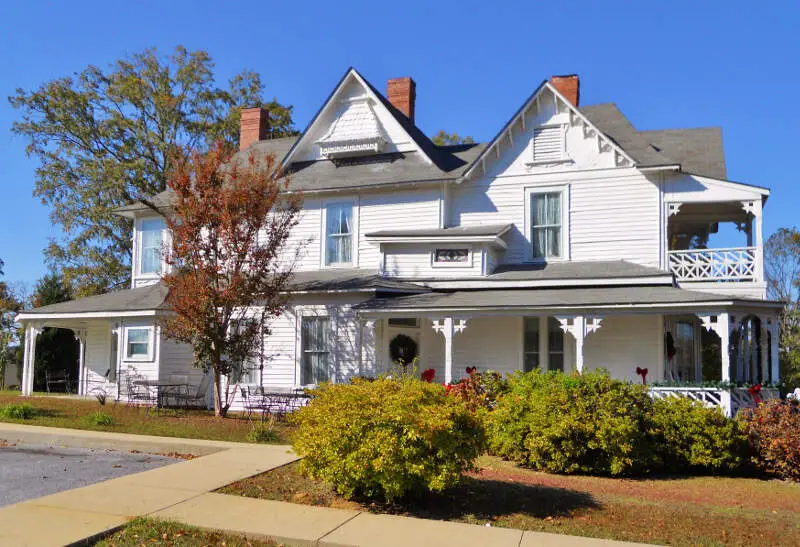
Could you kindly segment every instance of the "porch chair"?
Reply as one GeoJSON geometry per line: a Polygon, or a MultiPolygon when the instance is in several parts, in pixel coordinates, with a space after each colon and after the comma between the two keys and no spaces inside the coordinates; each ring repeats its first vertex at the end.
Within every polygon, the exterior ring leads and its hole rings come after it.
{"type": "Polygon", "coordinates": [[[144,376],[130,374],[126,376],[126,386],[127,402],[128,406],[132,406],[145,405],[149,407],[155,405],[156,399],[152,394],[149,386],[145,385],[146,378],[144,376]]]}
{"type": "Polygon", "coordinates": [[[261,413],[261,420],[263,420],[266,414],[271,413],[271,401],[269,397],[262,392],[251,393],[249,386],[240,386],[240,391],[243,403],[243,407],[247,414],[248,419],[251,420],[253,411],[257,411],[261,413]]]}
{"type": "Polygon", "coordinates": [[[210,381],[210,374],[205,374],[202,379],[195,392],[191,393],[188,389],[186,393],[181,396],[182,402],[185,408],[207,408],[207,394],[210,381]]]}
{"type": "Polygon", "coordinates": [[[71,392],[70,385],[69,374],[66,370],[62,370],[51,372],[47,369],[45,370],[46,384],[46,391],[51,394],[51,386],[63,386],[64,392],[69,393],[71,392]]]}

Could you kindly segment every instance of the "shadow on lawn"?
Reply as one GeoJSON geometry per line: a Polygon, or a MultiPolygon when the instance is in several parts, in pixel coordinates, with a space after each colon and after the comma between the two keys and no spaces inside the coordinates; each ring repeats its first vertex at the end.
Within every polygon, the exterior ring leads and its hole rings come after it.
{"type": "Polygon", "coordinates": [[[562,488],[539,485],[528,485],[496,480],[476,479],[466,476],[460,485],[440,494],[429,494],[421,498],[408,497],[397,503],[380,505],[361,502],[372,510],[435,519],[452,520],[470,517],[480,520],[487,520],[519,513],[538,518],[568,516],[578,509],[597,509],[601,507],[600,503],[589,493],[562,488]]]}

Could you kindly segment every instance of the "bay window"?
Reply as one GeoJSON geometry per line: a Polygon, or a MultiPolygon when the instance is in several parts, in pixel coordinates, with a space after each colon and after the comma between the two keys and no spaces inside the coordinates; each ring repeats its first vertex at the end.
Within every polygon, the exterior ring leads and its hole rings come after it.
{"type": "Polygon", "coordinates": [[[348,265],[353,263],[353,202],[338,202],[328,204],[325,209],[325,265],[348,265]]]}

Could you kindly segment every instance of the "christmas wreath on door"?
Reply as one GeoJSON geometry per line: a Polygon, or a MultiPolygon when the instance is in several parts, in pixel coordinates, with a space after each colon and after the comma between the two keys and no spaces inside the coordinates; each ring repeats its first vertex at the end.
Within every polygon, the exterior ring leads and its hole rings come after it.
{"type": "Polygon", "coordinates": [[[408,335],[402,334],[398,334],[390,341],[389,348],[390,357],[393,363],[405,366],[411,363],[418,355],[418,345],[416,341],[408,335]]]}

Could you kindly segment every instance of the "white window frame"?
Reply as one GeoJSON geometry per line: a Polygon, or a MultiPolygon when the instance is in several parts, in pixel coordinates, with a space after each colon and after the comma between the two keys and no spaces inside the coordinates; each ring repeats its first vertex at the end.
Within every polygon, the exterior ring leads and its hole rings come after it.
{"type": "MultiPolygon", "coordinates": [[[[537,319],[539,323],[538,333],[539,337],[539,346],[538,350],[539,364],[538,369],[543,372],[550,371],[550,357],[552,352],[549,346],[549,338],[550,322],[551,316],[522,316],[520,326],[520,357],[519,370],[524,371],[525,361],[525,319],[537,319]]],[[[559,330],[563,339],[562,360],[565,373],[569,373],[572,369],[570,364],[569,339],[560,327],[559,330]]]]}
{"type": "Polygon", "coordinates": [[[148,361],[152,362],[154,359],[154,326],[128,326],[124,328],[124,361],[148,361]],[[146,330],[148,339],[147,344],[147,355],[131,355],[129,352],[129,344],[130,332],[136,330],[146,330]]]}
{"type": "Polygon", "coordinates": [[[359,203],[357,199],[353,198],[337,199],[323,200],[321,206],[320,249],[320,267],[324,269],[349,268],[358,268],[359,230],[359,203]],[[345,263],[337,263],[327,264],[327,214],[329,206],[344,204],[350,205],[352,209],[351,262],[345,263]]]}
{"type": "Polygon", "coordinates": [[[529,156],[530,160],[526,163],[529,165],[541,165],[562,163],[572,161],[567,154],[567,146],[566,137],[568,128],[568,124],[562,123],[545,124],[534,127],[531,132],[531,137],[529,147],[529,156]],[[556,128],[561,131],[560,140],[561,149],[559,157],[554,159],[536,159],[535,154],[535,134],[536,130],[543,130],[556,128]]]}
{"type": "Polygon", "coordinates": [[[338,383],[339,378],[338,357],[336,350],[337,344],[336,338],[337,332],[337,315],[335,310],[330,310],[324,306],[305,306],[296,308],[296,318],[295,361],[295,378],[294,385],[304,387],[312,387],[316,384],[301,384],[303,354],[302,327],[302,319],[308,317],[326,317],[329,321],[329,337],[332,347],[330,351],[330,379],[331,383],[338,383]]]}
{"type": "Polygon", "coordinates": [[[134,264],[135,262],[135,273],[137,278],[160,278],[166,270],[166,264],[163,256],[163,252],[166,247],[167,243],[165,234],[167,230],[166,221],[163,217],[157,216],[150,216],[148,217],[142,217],[137,219],[135,225],[136,236],[134,264]],[[157,272],[148,272],[146,273],[142,271],[143,241],[143,223],[149,221],[156,220],[161,221],[162,225],[161,236],[162,253],[160,270],[157,272]]]}
{"type": "Polygon", "coordinates": [[[528,187],[524,189],[525,217],[525,234],[527,246],[525,256],[525,261],[530,262],[539,263],[550,262],[569,261],[571,256],[570,227],[569,223],[570,217],[569,213],[570,209],[570,185],[558,185],[556,186],[544,186],[528,187]],[[561,193],[561,226],[562,256],[541,258],[533,256],[533,234],[532,211],[532,199],[535,194],[543,194],[546,193],[561,193]]]}
{"type": "Polygon", "coordinates": [[[442,245],[438,245],[431,249],[430,256],[431,268],[457,268],[470,269],[474,266],[473,258],[474,254],[472,245],[454,244],[446,244],[442,245]],[[467,249],[467,260],[464,262],[436,262],[436,250],[445,250],[447,249],[467,249]]]}
{"type": "MultiPolygon", "coordinates": [[[[244,382],[242,381],[244,374],[240,376],[238,384],[251,387],[257,387],[262,385],[264,380],[263,375],[264,351],[264,338],[263,333],[260,336],[261,340],[261,344],[258,357],[254,358],[258,361],[256,368],[249,371],[247,375],[248,376],[252,375],[257,377],[257,381],[253,382],[254,381],[244,382]]],[[[232,328],[234,323],[238,323],[238,321],[246,321],[250,320],[255,321],[259,320],[255,317],[244,317],[237,320],[232,320],[229,330],[232,328]]],[[[248,380],[254,380],[251,376],[248,380]]]]}

